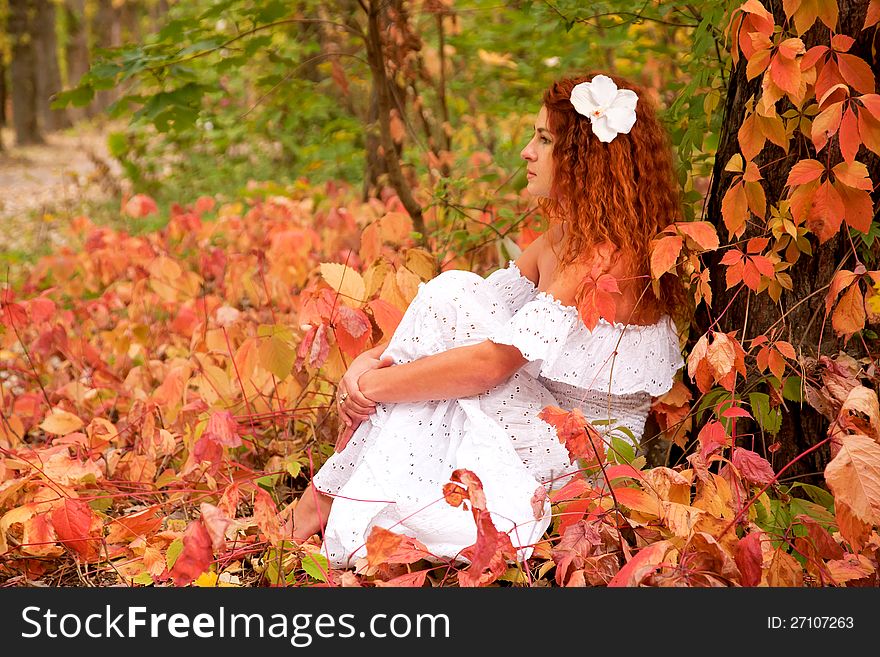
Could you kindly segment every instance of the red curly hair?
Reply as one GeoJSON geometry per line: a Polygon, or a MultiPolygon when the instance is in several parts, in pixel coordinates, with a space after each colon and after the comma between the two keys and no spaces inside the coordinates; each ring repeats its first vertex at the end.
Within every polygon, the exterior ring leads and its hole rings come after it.
{"type": "MultiPolygon", "coordinates": [[[[609,143],[601,142],[593,132],[589,118],[578,113],[570,101],[572,89],[580,83],[592,80],[596,72],[580,76],[562,79],[552,84],[542,96],[547,112],[547,124],[554,137],[553,156],[553,179],[550,197],[538,199],[539,206],[549,221],[565,221],[568,236],[564,253],[560,254],[560,264],[564,267],[589,258],[599,244],[608,242],[618,249],[616,257],[628,263],[632,279],[628,283],[621,281],[621,288],[637,286],[637,297],[650,279],[650,245],[653,238],[671,223],[681,219],[681,201],[668,138],[645,89],[618,75],[608,75],[620,89],[631,89],[638,95],[635,123],[628,134],[619,134],[609,143]]],[[[649,290],[639,303],[642,309],[682,318],[688,304],[682,281],[674,275],[664,275],[660,281],[658,297],[649,290]]]]}

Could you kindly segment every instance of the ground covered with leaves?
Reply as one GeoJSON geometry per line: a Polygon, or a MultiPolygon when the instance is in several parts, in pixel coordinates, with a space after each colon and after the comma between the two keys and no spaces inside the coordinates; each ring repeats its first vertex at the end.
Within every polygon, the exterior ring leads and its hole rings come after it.
{"type": "MultiPolygon", "coordinates": [[[[618,440],[607,451],[597,430],[578,413],[548,407],[543,412],[584,472],[552,496],[554,524],[527,561],[518,562],[508,536],[496,530],[486,509],[478,474],[459,470],[436,495],[473,513],[479,540],[465,552],[469,563],[437,561],[416,540],[377,528],[366,540],[367,554],[351,572],[330,570],[316,540],[299,546],[288,540],[295,497],[332,450],[339,427],[332,403],[336,383],[352,357],[391,334],[420,285],[445,267],[474,268],[482,273],[500,264],[495,243],[438,263],[439,244],[416,247],[411,221],[393,194],[364,203],[347,187],[330,183],[219,205],[210,196],[172,208],[165,228],[136,236],[76,218],[62,248],[9,274],[0,300],[0,576],[6,585],[392,586],[876,585],[880,535],[865,518],[876,512],[880,478],[874,470],[880,426],[876,397],[841,360],[828,364],[824,390],[837,415],[838,454],[824,474],[838,501],[823,487],[782,483],[768,460],[732,442],[726,422],[747,411],[728,404],[689,441],[680,437],[691,416],[688,389],[680,382],[655,404],[654,413],[667,436],[689,447],[681,462],[651,468],[618,440]]],[[[689,373],[709,384],[738,376],[740,356],[718,336],[689,359],[689,373]]],[[[126,201],[120,212],[136,221],[157,212],[153,199],[139,195],[126,201]]],[[[699,226],[682,233],[705,244],[711,240],[699,226]]],[[[521,246],[535,235],[529,228],[517,232],[521,246]]],[[[461,229],[483,230],[482,222],[461,229]]]]}

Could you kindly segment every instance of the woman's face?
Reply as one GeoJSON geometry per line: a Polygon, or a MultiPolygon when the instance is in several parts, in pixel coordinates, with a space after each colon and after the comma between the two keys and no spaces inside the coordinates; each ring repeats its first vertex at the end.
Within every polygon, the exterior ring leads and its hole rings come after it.
{"type": "Polygon", "coordinates": [[[535,126],[535,132],[531,139],[521,152],[521,156],[527,163],[527,190],[533,197],[549,197],[552,183],[553,159],[552,155],[554,138],[547,125],[547,112],[546,107],[542,106],[536,118],[535,126]]]}

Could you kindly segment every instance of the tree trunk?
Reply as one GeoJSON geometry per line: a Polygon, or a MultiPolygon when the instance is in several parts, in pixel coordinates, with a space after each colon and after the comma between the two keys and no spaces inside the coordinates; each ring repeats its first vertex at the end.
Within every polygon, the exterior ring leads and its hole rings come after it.
{"type": "MultiPolygon", "coordinates": [[[[813,256],[803,255],[788,271],[794,284],[791,291],[783,290],[779,305],[774,304],[767,294],[739,294],[733,299],[735,289],[728,292],[717,252],[708,262],[712,275],[713,308],[711,318],[704,310],[697,315],[698,335],[706,332],[719,312],[731,304],[715,329],[726,332],[737,331],[736,336],[744,345],[756,336],[764,334],[787,312],[779,339],[788,340],[803,357],[817,358],[820,353],[834,355],[842,346],[825,318],[825,295],[811,293],[829,283],[836,269],[851,253],[846,235],[842,233],[821,245],[812,237],[813,256]]],[[[707,215],[714,220],[720,236],[728,234],[721,217],[721,202],[734,174],[723,170],[731,156],[739,151],[737,132],[744,119],[746,102],[761,89],[761,76],[749,81],[746,77],[746,60],[742,58],[732,73],[727,95],[721,136],[714,166],[707,215]]],[[[775,438],[763,438],[759,427],[736,421],[740,445],[759,451],[776,440],[782,445],[777,453],[767,455],[777,470],[825,438],[829,423],[822,415],[805,403],[786,401],[781,429],[775,438]],[[754,447],[747,435],[755,435],[754,447]]],[[[788,156],[769,141],[755,162],[760,166],[776,160],[776,165],[762,169],[768,208],[782,200],[787,176],[794,162],[805,157],[793,140],[788,156]]],[[[876,72],[878,63],[871,53],[872,30],[861,32],[869,0],[853,0],[840,4],[838,30],[857,39],[850,52],[867,60],[876,72]]],[[[797,476],[802,482],[816,476],[811,483],[822,484],[822,471],[830,458],[828,446],[806,455],[786,471],[786,477],[797,476]]],[[[817,23],[802,38],[807,48],[828,41],[828,28],[817,23]]],[[[774,15],[777,25],[784,24],[783,0],[765,0],[764,4],[774,15]]],[[[757,236],[759,230],[752,228],[746,230],[745,238],[757,236]]],[[[872,169],[879,170],[874,156],[872,169]]],[[[855,264],[848,260],[848,269],[855,264]]]]}
{"type": "MultiPolygon", "coordinates": [[[[98,7],[92,21],[92,32],[95,44],[98,48],[107,49],[121,45],[121,28],[120,11],[113,6],[112,0],[98,0],[98,7]]],[[[95,96],[95,104],[98,111],[102,112],[119,97],[119,91],[115,88],[106,90],[98,91],[95,96]]]]}
{"type": "Polygon", "coordinates": [[[65,109],[51,109],[52,97],[60,91],[62,87],[57,55],[56,16],[55,4],[49,0],[33,0],[37,13],[36,21],[35,50],[37,69],[37,99],[40,118],[43,130],[48,132],[65,128],[71,125],[65,109]]]}
{"type": "Polygon", "coordinates": [[[121,38],[122,42],[128,44],[138,43],[142,42],[141,18],[144,9],[142,0],[127,0],[120,8],[121,38]]]}
{"type": "Polygon", "coordinates": [[[6,67],[2,58],[0,58],[0,127],[5,127],[8,121],[6,111],[7,98],[8,96],[6,78],[6,67]]]}
{"type": "Polygon", "coordinates": [[[149,14],[152,24],[152,28],[154,32],[159,31],[163,26],[165,14],[167,14],[169,7],[166,0],[151,0],[148,9],[149,14]]]}
{"type": "Polygon", "coordinates": [[[44,142],[38,123],[36,62],[34,36],[35,30],[35,13],[32,3],[27,0],[9,0],[8,32],[12,43],[12,59],[11,72],[13,115],[13,123],[17,145],[23,145],[44,142]]]}
{"type": "MultiPolygon", "coordinates": [[[[68,40],[66,46],[67,71],[66,88],[72,88],[77,86],[80,79],[89,69],[89,55],[87,23],[85,13],[85,0],[65,0],[64,12],[66,12],[68,31],[68,40]]],[[[68,111],[72,119],[76,121],[94,116],[96,112],[93,104],[81,107],[69,107],[68,111]]]]}

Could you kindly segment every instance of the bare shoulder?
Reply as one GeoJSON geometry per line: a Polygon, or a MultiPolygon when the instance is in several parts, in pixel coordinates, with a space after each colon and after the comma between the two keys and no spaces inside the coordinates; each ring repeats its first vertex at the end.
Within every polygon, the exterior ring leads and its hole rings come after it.
{"type": "Polygon", "coordinates": [[[532,242],[525,249],[516,260],[515,262],[521,273],[527,278],[537,285],[540,277],[539,268],[539,261],[544,249],[545,239],[545,235],[541,234],[532,242]]]}

